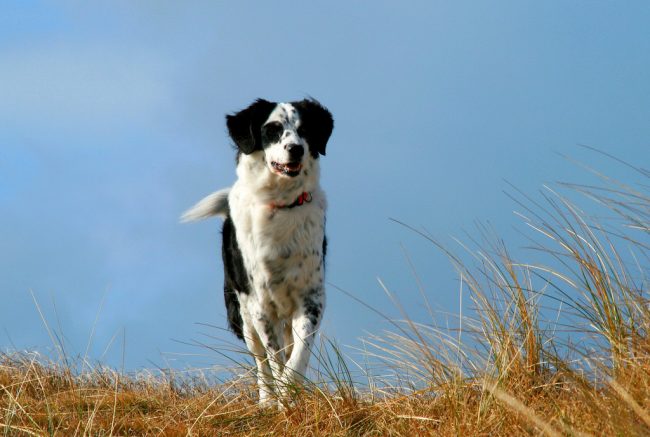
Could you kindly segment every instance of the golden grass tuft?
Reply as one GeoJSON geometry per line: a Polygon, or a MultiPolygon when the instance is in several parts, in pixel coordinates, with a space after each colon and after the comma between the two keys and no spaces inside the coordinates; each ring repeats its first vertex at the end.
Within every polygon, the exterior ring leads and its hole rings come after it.
{"type": "Polygon", "coordinates": [[[576,380],[576,374],[558,375],[544,385],[537,386],[510,380],[497,386],[494,381],[461,381],[420,391],[382,396],[371,401],[359,395],[358,399],[341,398],[329,392],[309,391],[300,394],[295,405],[285,411],[261,410],[256,405],[254,387],[244,381],[229,387],[217,386],[179,393],[163,378],[149,377],[146,381],[120,377],[109,371],[73,378],[51,365],[41,365],[23,355],[20,359],[5,357],[0,372],[2,419],[0,428],[7,435],[86,435],[101,436],[116,435],[203,436],[226,435],[537,435],[647,435],[650,425],[647,421],[650,395],[648,367],[638,368],[619,376],[614,385],[597,387],[583,380],[576,380]]]}

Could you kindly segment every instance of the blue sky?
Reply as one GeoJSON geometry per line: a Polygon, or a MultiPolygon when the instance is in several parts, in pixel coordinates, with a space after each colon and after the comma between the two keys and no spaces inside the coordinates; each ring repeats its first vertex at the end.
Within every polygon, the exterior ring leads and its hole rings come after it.
{"type": "MultiPolygon", "coordinates": [[[[336,126],[323,162],[322,181],[330,200],[327,227],[329,239],[328,281],[393,316],[399,315],[376,281],[380,277],[417,321],[428,320],[405,254],[412,260],[431,302],[441,311],[458,311],[458,282],[451,265],[431,245],[389,219],[394,218],[424,229],[444,241],[471,231],[476,221],[488,221],[515,249],[526,243],[516,231],[515,205],[503,193],[508,181],[530,194],[555,180],[585,181],[585,172],[556,154],[567,154],[618,178],[627,176],[624,169],[576,146],[586,143],[639,165],[647,165],[650,130],[650,3],[645,1],[355,2],[167,2],[163,1],[63,2],[15,1],[0,5],[0,293],[1,345],[6,349],[53,349],[29,291],[36,296],[50,325],[63,333],[69,354],[83,354],[94,328],[89,356],[115,366],[122,364],[122,336],[125,332],[124,363],[130,370],[155,365],[180,367],[216,364],[224,360],[217,354],[183,344],[194,340],[214,342],[209,336],[230,340],[229,334],[201,323],[225,327],[218,219],[188,226],[177,223],[180,213],[206,194],[234,181],[234,156],[224,125],[224,114],[244,107],[257,97],[285,101],[315,96],[333,112],[336,126]]],[[[380,318],[330,286],[323,331],[343,345],[358,345],[358,338],[388,327],[380,318]]]]}

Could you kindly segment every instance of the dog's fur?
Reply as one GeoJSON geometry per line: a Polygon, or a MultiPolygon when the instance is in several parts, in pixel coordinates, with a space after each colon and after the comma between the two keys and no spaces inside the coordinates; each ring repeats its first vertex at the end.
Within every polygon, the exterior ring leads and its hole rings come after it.
{"type": "Polygon", "coordinates": [[[245,341],[257,364],[260,404],[267,407],[276,397],[281,403],[286,401],[287,390],[299,383],[306,373],[311,347],[325,307],[324,266],[326,249],[325,226],[326,197],[319,184],[320,169],[318,156],[325,155],[326,145],[333,128],[333,120],[329,111],[313,99],[287,103],[276,103],[258,99],[246,109],[226,117],[228,130],[237,148],[237,180],[233,186],[208,195],[182,217],[186,221],[218,215],[224,217],[223,231],[224,293],[230,329],[241,339],[245,341]]]}

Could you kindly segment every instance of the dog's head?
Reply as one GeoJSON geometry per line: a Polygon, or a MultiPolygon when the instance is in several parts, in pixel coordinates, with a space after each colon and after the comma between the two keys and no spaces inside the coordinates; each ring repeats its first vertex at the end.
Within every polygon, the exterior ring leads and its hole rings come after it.
{"type": "Polygon", "coordinates": [[[300,175],[309,160],[317,160],[320,155],[325,155],[326,145],[333,129],[333,121],[331,113],[316,100],[310,99],[288,103],[274,103],[259,98],[247,108],[232,115],[226,116],[229,133],[240,153],[247,155],[262,151],[267,170],[280,177],[293,178],[300,175]]]}

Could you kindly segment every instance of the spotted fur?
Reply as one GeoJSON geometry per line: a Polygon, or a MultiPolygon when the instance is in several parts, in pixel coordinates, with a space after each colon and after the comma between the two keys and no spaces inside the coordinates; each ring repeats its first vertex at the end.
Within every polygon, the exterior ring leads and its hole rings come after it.
{"type": "Polygon", "coordinates": [[[325,155],[326,145],[333,129],[333,120],[330,112],[316,101],[311,99],[288,103],[275,103],[260,99],[245,109],[226,117],[229,133],[237,149],[237,180],[233,186],[208,196],[182,217],[190,220],[215,215],[225,216],[223,228],[224,293],[230,329],[241,339],[245,341],[256,362],[261,406],[268,406],[277,398],[281,405],[286,399],[286,391],[301,381],[307,369],[311,348],[325,308],[324,267],[326,249],[325,226],[326,197],[319,184],[320,169],[319,156],[325,155]],[[295,201],[306,192],[311,200],[295,207],[295,201]]]}

